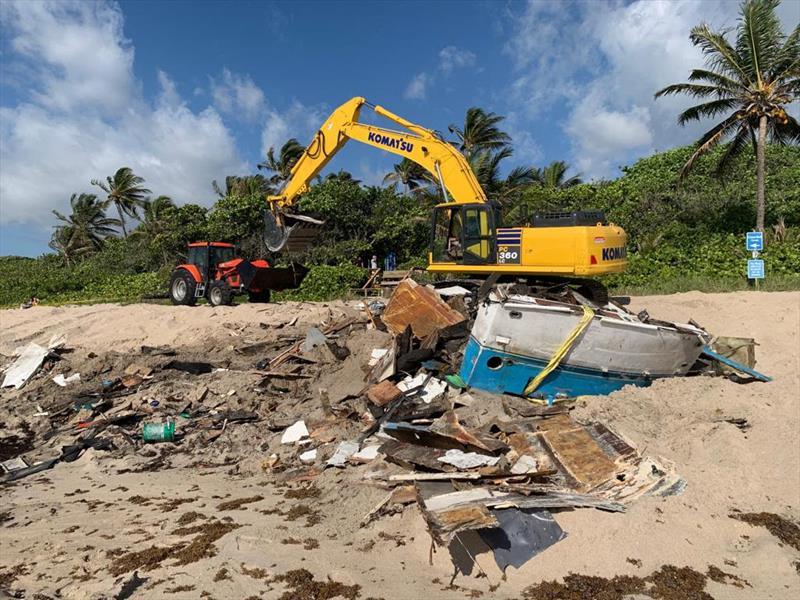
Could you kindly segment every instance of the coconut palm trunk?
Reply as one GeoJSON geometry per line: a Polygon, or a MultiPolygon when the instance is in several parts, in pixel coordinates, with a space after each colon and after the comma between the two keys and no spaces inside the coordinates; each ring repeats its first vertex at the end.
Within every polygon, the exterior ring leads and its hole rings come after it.
{"type": "Polygon", "coordinates": [[[757,203],[756,228],[763,233],[765,230],[765,162],[766,146],[767,124],[768,119],[766,115],[761,115],[759,119],[758,136],[756,151],[757,157],[757,203]]]}
{"type": "Polygon", "coordinates": [[[126,228],[124,215],[120,205],[117,202],[116,207],[117,209],[124,238],[128,238],[128,233],[126,228]]]}

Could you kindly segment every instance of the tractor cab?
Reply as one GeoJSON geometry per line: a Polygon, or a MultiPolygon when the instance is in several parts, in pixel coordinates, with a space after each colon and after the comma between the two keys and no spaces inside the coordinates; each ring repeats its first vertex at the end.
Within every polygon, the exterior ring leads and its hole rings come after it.
{"type": "Polygon", "coordinates": [[[215,278],[215,274],[220,263],[225,263],[236,259],[234,244],[219,242],[196,242],[188,244],[188,251],[187,264],[196,266],[201,281],[207,282],[215,278]]]}

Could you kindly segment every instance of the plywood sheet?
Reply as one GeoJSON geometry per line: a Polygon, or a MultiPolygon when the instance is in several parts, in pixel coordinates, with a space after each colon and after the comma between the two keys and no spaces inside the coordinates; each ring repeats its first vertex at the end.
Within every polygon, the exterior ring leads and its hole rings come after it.
{"type": "Polygon", "coordinates": [[[571,476],[585,489],[590,489],[614,477],[617,466],[607,455],[583,427],[578,429],[546,431],[542,436],[557,460],[571,476]]]}

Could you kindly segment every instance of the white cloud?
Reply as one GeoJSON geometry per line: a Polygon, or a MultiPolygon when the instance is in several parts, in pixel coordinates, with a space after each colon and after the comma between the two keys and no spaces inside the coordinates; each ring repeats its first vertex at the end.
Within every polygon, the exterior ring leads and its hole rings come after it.
{"type": "Polygon", "coordinates": [[[510,111],[507,115],[502,127],[510,136],[513,141],[512,147],[514,153],[511,161],[515,164],[531,166],[540,162],[543,157],[542,149],[533,133],[526,127],[526,123],[523,115],[515,111],[510,111]]]}
{"type": "Polygon", "coordinates": [[[640,106],[633,106],[626,110],[609,110],[587,102],[578,104],[566,127],[567,132],[577,146],[577,167],[581,172],[590,174],[607,173],[619,166],[617,157],[626,156],[631,151],[649,151],[653,140],[650,125],[650,110],[640,106]]]}
{"type": "Polygon", "coordinates": [[[431,78],[427,73],[423,72],[413,77],[406,88],[404,96],[409,99],[422,100],[426,98],[427,92],[427,87],[431,79],[431,78]]]}
{"type": "Polygon", "coordinates": [[[133,50],[123,36],[121,15],[115,5],[103,3],[4,3],[2,14],[4,31],[10,33],[15,61],[26,61],[32,91],[29,97],[14,106],[0,107],[0,165],[0,222],[52,225],[51,209],[66,210],[71,192],[99,191],[89,185],[91,178],[102,178],[127,165],[144,178],[154,193],[171,195],[178,203],[191,202],[211,204],[210,182],[231,173],[247,171],[248,167],[239,157],[233,137],[213,107],[195,113],[184,104],[173,81],[163,72],[158,73],[161,90],[156,102],[147,102],[140,93],[140,83],[132,75],[133,50]]]}
{"type": "Polygon", "coordinates": [[[453,46],[447,46],[440,51],[439,56],[439,70],[444,73],[447,74],[458,68],[474,66],[476,62],[476,55],[471,51],[453,46]]]}
{"type": "Polygon", "coordinates": [[[404,95],[407,99],[424,100],[427,96],[428,89],[436,83],[437,79],[449,76],[457,69],[475,66],[477,58],[475,54],[469,50],[450,45],[445,47],[439,52],[437,65],[433,73],[421,72],[414,76],[407,86],[404,95]]]}
{"type": "Polygon", "coordinates": [[[129,106],[130,98],[138,94],[138,84],[132,76],[134,50],[122,32],[123,17],[116,4],[100,2],[41,1],[31,2],[4,3],[1,15],[4,29],[10,32],[11,47],[18,55],[24,65],[32,96],[38,104],[53,110],[69,111],[77,109],[112,114],[129,106]]]}
{"type": "Polygon", "coordinates": [[[177,87],[175,83],[166,72],[159,70],[157,74],[158,80],[161,88],[161,92],[158,100],[160,105],[174,108],[183,105],[183,101],[177,90],[177,87]]]}
{"type": "Polygon", "coordinates": [[[211,79],[211,93],[215,107],[223,113],[234,115],[248,121],[255,121],[261,116],[266,106],[266,100],[263,92],[253,81],[249,75],[242,75],[233,73],[227,68],[223,70],[221,81],[211,79]]]}
{"type": "MultiPolygon", "coordinates": [[[[515,15],[516,27],[505,49],[518,73],[509,91],[510,109],[523,115],[531,129],[547,110],[558,109],[567,113],[563,127],[572,144],[574,161],[586,175],[596,177],[612,175],[616,167],[651,152],[694,141],[710,124],[701,122],[682,129],[676,122],[677,114],[693,102],[680,96],[654,100],[653,93],[668,84],[686,80],[691,68],[703,64],[703,56],[688,40],[690,28],[706,21],[716,28],[735,27],[739,5],[738,0],[637,0],[633,2],[547,2],[538,0],[529,2],[522,15],[515,15]]],[[[797,21],[796,16],[793,22],[784,20],[784,29],[788,31],[797,21]]]]}
{"type": "Polygon", "coordinates": [[[309,143],[313,134],[319,129],[327,115],[322,107],[316,106],[307,106],[295,99],[287,110],[279,111],[273,108],[268,109],[262,131],[262,156],[266,155],[267,151],[272,147],[277,151],[288,139],[295,137],[301,144],[305,145],[309,143]]]}
{"type": "Polygon", "coordinates": [[[385,175],[390,172],[392,168],[391,163],[387,166],[382,167],[378,165],[374,165],[372,162],[362,158],[358,165],[358,169],[355,174],[355,178],[362,182],[363,185],[372,186],[381,186],[385,175]]]}

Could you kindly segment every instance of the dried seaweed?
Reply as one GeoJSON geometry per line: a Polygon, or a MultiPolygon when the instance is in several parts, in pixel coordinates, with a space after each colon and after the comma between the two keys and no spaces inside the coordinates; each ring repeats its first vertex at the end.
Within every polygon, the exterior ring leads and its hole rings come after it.
{"type": "Polygon", "coordinates": [[[788,519],[776,514],[766,512],[752,513],[745,513],[733,512],[729,517],[742,521],[754,526],[760,526],[766,528],[771,534],[779,539],[783,543],[788,545],[796,550],[800,551],[800,526],[788,519]]]}

